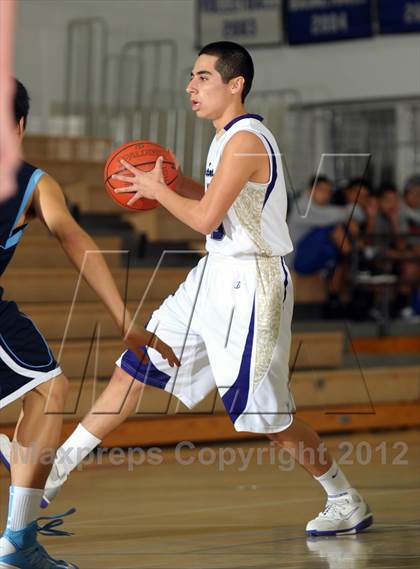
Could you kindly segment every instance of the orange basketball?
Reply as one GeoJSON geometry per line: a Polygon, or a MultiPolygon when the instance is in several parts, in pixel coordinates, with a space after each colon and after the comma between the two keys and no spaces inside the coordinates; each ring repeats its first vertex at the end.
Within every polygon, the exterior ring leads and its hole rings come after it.
{"type": "Polygon", "coordinates": [[[152,170],[155,166],[156,161],[159,156],[163,156],[163,172],[165,181],[168,186],[175,190],[178,173],[172,156],[168,150],[156,143],[149,141],[140,140],[126,143],[118,147],[111,153],[106,162],[104,170],[104,181],[106,189],[110,197],[120,206],[131,211],[148,210],[155,208],[159,205],[158,201],[142,198],[132,205],[128,206],[127,203],[132,197],[134,193],[115,193],[114,190],[128,185],[127,183],[112,178],[112,174],[119,174],[130,177],[132,173],[124,168],[120,161],[122,159],[138,169],[146,172],[152,170]]]}

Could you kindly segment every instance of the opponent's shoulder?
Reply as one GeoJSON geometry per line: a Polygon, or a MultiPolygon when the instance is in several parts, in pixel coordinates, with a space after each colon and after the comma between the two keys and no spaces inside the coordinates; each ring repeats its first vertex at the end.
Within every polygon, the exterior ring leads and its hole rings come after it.
{"type": "Polygon", "coordinates": [[[43,173],[37,166],[33,165],[26,161],[22,160],[19,165],[18,169],[16,173],[17,183],[20,188],[28,185],[31,180],[34,180],[34,174],[37,174],[37,178],[43,173]]]}
{"type": "Polygon", "coordinates": [[[43,174],[38,181],[37,185],[37,189],[41,191],[60,191],[61,193],[61,188],[58,182],[49,174],[47,172],[43,172],[43,174]]]}
{"type": "Polygon", "coordinates": [[[44,172],[37,182],[33,196],[33,200],[32,205],[33,205],[37,216],[41,216],[41,212],[56,210],[57,211],[66,209],[64,194],[58,182],[48,173],[44,172]]]}
{"type": "Polygon", "coordinates": [[[19,166],[18,172],[26,171],[27,172],[33,172],[39,169],[38,168],[38,167],[24,160],[22,160],[19,166]]]}
{"type": "Polygon", "coordinates": [[[56,180],[41,168],[26,161],[22,161],[19,167],[17,174],[18,182],[19,186],[32,183],[35,191],[40,188],[49,189],[47,188],[60,189],[60,187],[56,180]]]}

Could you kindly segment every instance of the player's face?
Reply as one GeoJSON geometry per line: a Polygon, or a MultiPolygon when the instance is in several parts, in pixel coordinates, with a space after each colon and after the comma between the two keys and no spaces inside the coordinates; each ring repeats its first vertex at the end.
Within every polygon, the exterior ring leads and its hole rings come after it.
{"type": "Polygon", "coordinates": [[[186,89],[191,101],[192,109],[198,117],[211,120],[215,120],[220,117],[232,101],[232,92],[230,83],[224,83],[220,74],[215,68],[218,57],[204,54],[199,56],[194,65],[191,75],[191,79],[186,89]]]}

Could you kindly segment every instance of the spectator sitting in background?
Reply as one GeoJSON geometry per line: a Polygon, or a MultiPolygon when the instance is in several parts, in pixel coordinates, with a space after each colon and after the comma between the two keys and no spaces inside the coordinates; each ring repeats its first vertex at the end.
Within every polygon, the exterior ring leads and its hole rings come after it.
{"type": "MultiPolygon", "coordinates": [[[[394,304],[394,313],[398,313],[404,317],[412,317],[412,296],[418,285],[419,277],[419,268],[416,259],[416,247],[408,237],[409,229],[409,222],[406,212],[408,208],[404,208],[398,194],[396,187],[392,184],[385,183],[380,186],[378,194],[378,212],[373,227],[373,233],[379,237],[373,239],[382,244],[383,254],[380,262],[382,270],[397,274],[399,278],[398,292],[394,304]]],[[[409,201],[411,196],[409,192],[409,201]]]]}
{"type": "Polygon", "coordinates": [[[401,210],[407,224],[410,233],[420,234],[420,174],[416,174],[407,179],[404,188],[403,200],[401,206],[401,210]]]}
{"type": "Polygon", "coordinates": [[[372,191],[369,182],[364,178],[354,178],[349,181],[347,186],[342,190],[344,198],[344,205],[353,205],[352,216],[352,220],[356,222],[360,228],[362,234],[366,233],[370,233],[373,228],[377,212],[377,202],[376,198],[372,196],[372,191]],[[356,203],[358,207],[354,207],[356,203]]]}
{"type": "Polygon", "coordinates": [[[404,250],[404,240],[400,239],[400,235],[408,232],[408,225],[405,216],[402,211],[401,204],[398,194],[397,189],[394,184],[388,183],[382,183],[377,193],[378,197],[378,210],[372,225],[372,232],[379,235],[383,236],[384,241],[388,241],[389,245],[394,249],[399,250],[404,250]]]}
{"type": "Polygon", "coordinates": [[[401,206],[402,211],[408,226],[408,232],[414,236],[407,238],[408,246],[413,258],[410,263],[408,260],[404,265],[405,275],[411,282],[410,299],[410,304],[402,310],[402,315],[409,318],[415,315],[420,315],[420,270],[419,266],[420,252],[420,174],[416,174],[407,179],[404,188],[403,200],[401,206]]]}
{"type": "Polygon", "coordinates": [[[343,181],[339,188],[334,191],[330,202],[331,204],[345,206],[350,203],[354,204],[356,203],[360,206],[360,210],[358,213],[362,215],[362,221],[364,220],[364,216],[362,214],[364,208],[371,194],[371,186],[367,179],[360,177],[356,177],[349,180],[343,181]]]}
{"type": "MultiPolygon", "coordinates": [[[[328,277],[329,295],[327,310],[336,313],[341,308],[339,294],[343,287],[347,267],[346,258],[351,250],[351,241],[346,232],[346,225],[354,204],[344,207],[329,204],[332,193],[332,182],[325,176],[321,175],[310,179],[308,190],[292,205],[288,222],[291,236],[295,249],[292,260],[293,269],[299,274],[310,275],[323,271],[328,277]]],[[[357,233],[357,224],[350,222],[348,227],[352,233],[357,233]]],[[[356,204],[355,209],[359,209],[356,204]]]]}

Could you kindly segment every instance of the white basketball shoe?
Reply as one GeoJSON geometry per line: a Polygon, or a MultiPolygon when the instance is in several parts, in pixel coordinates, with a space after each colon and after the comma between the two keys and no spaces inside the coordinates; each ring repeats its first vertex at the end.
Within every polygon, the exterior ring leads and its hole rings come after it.
{"type": "MultiPolygon", "coordinates": [[[[43,496],[40,505],[41,508],[47,508],[51,502],[55,499],[61,489],[62,485],[66,482],[68,475],[61,466],[61,468],[54,463],[53,467],[47,480],[43,496]]],[[[9,439],[6,435],[0,434],[0,460],[10,472],[11,448],[11,443],[9,439]]]]}
{"type": "Polygon", "coordinates": [[[368,505],[357,491],[351,488],[345,493],[336,497],[329,497],[325,509],[314,519],[307,524],[306,530],[306,534],[310,536],[331,536],[345,534],[353,534],[361,531],[369,527],[373,522],[373,516],[368,505]]]}

